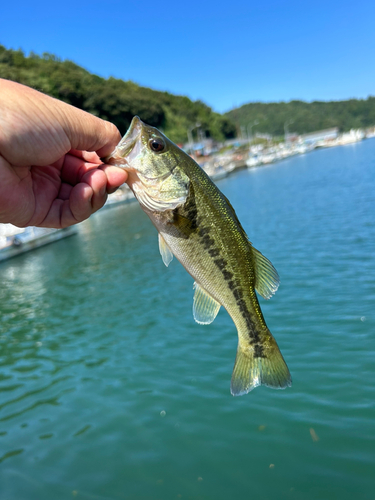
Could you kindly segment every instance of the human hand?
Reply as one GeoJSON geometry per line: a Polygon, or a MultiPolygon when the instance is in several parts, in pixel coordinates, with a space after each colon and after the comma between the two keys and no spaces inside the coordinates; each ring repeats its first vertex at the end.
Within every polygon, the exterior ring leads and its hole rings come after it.
{"type": "Polygon", "coordinates": [[[127,173],[118,167],[103,165],[100,158],[109,155],[122,137],[115,126],[90,114],[24,86],[10,81],[0,79],[0,223],[11,223],[20,227],[31,226],[62,228],[81,222],[104,205],[108,195],[127,180],[127,173]]]}

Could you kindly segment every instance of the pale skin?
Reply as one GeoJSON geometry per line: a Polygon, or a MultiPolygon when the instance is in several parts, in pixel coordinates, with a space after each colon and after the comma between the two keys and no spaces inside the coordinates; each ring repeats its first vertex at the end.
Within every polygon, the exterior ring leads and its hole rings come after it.
{"type": "Polygon", "coordinates": [[[0,223],[11,223],[19,227],[32,226],[62,228],[81,222],[103,206],[107,198],[107,194],[114,191],[127,180],[127,173],[119,168],[103,164],[100,159],[110,154],[120,140],[120,133],[114,125],[76,108],[30,88],[8,80],[0,79],[0,223]]]}

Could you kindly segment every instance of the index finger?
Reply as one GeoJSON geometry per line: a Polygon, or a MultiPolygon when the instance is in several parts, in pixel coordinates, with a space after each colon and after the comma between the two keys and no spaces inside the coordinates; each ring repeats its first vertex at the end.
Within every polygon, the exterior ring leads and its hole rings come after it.
{"type": "MultiPolygon", "coordinates": [[[[84,175],[89,171],[98,168],[101,164],[100,159],[96,164],[86,160],[81,157],[69,153],[65,155],[63,164],[61,170],[61,177],[62,181],[67,183],[73,186],[80,182],[84,175]]],[[[93,159],[98,156],[94,153],[82,152],[80,153],[87,153],[88,157],[92,156],[93,159]]],[[[80,156],[87,156],[85,154],[80,156]]]]}

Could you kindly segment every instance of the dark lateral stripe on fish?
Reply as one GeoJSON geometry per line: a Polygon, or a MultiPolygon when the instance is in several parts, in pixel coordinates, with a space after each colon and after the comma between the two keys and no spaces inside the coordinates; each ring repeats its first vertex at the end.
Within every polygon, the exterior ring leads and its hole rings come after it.
{"type": "Polygon", "coordinates": [[[200,222],[198,216],[198,212],[194,196],[193,186],[190,186],[189,194],[185,205],[180,206],[173,210],[173,220],[172,224],[180,231],[180,237],[185,239],[189,239],[192,234],[197,232],[200,222]]]}
{"type": "Polygon", "coordinates": [[[235,281],[231,281],[233,274],[225,268],[228,263],[224,258],[214,260],[214,262],[221,271],[228,286],[232,292],[241,313],[246,323],[248,330],[249,343],[254,347],[254,358],[266,358],[260,336],[259,335],[252,320],[250,312],[246,303],[243,297],[243,291],[241,288],[239,283],[235,281]]]}
{"type": "Polygon", "coordinates": [[[225,281],[230,281],[233,277],[233,273],[230,273],[232,272],[226,270],[225,268],[222,272],[224,277],[225,281]]]}
{"type": "Polygon", "coordinates": [[[222,272],[225,270],[228,263],[226,260],[221,258],[222,259],[218,259],[214,260],[214,262],[217,266],[222,272]]]}
{"type": "Polygon", "coordinates": [[[189,220],[191,224],[192,233],[196,231],[198,227],[198,211],[195,199],[195,195],[193,186],[191,185],[190,184],[189,192],[186,203],[185,202],[184,209],[185,213],[186,211],[186,216],[189,220]]]}
{"type": "Polygon", "coordinates": [[[211,228],[210,228],[206,226],[207,227],[201,227],[199,230],[198,234],[202,237],[210,233],[211,232],[211,228]]]}
{"type": "Polygon", "coordinates": [[[215,240],[211,238],[207,234],[201,238],[201,242],[206,250],[207,250],[211,247],[215,245],[215,240]]]}
{"type": "MultiPolygon", "coordinates": [[[[236,280],[232,280],[234,274],[227,270],[228,261],[222,258],[212,260],[219,269],[233,294],[242,316],[245,320],[248,330],[249,344],[253,346],[254,350],[254,358],[266,358],[264,352],[264,348],[261,342],[261,339],[255,328],[255,326],[251,318],[250,312],[243,297],[243,292],[241,289],[240,285],[236,280]]],[[[203,227],[198,230],[198,235],[201,237],[200,242],[212,257],[216,257],[220,254],[220,250],[217,247],[213,248],[209,248],[215,244],[215,241],[207,235],[211,232],[211,228],[207,227],[203,227]]]]}
{"type": "Polygon", "coordinates": [[[213,249],[208,250],[208,252],[211,257],[215,257],[219,255],[220,254],[220,250],[217,248],[211,248],[213,249]]]}
{"type": "Polygon", "coordinates": [[[233,290],[233,296],[235,297],[237,304],[243,297],[243,291],[239,288],[237,288],[233,290]]]}
{"type": "Polygon", "coordinates": [[[264,347],[260,344],[255,344],[254,347],[254,358],[267,358],[267,357],[264,353],[264,347]]]}
{"type": "Polygon", "coordinates": [[[236,281],[228,281],[228,286],[231,291],[233,291],[236,287],[237,286],[235,282],[236,281]]]}

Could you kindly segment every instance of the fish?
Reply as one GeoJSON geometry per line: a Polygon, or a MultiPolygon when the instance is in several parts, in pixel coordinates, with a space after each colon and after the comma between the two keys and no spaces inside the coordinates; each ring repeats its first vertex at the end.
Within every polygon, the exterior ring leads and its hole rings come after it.
{"type": "Polygon", "coordinates": [[[231,381],[231,393],[235,396],[242,395],[261,385],[281,390],[291,385],[291,375],[277,344],[266,323],[255,291],[268,300],[277,290],[279,285],[279,276],[271,262],[251,244],[230,202],[203,170],[193,159],[157,129],[142,122],[139,117],[134,117],[128,130],[112,153],[101,161],[122,168],[128,172],[128,183],[140,205],[158,231],[160,253],[164,263],[167,267],[175,256],[194,280],[193,317],[198,324],[210,324],[216,317],[221,306],[225,308],[237,328],[238,346],[231,381]]]}

